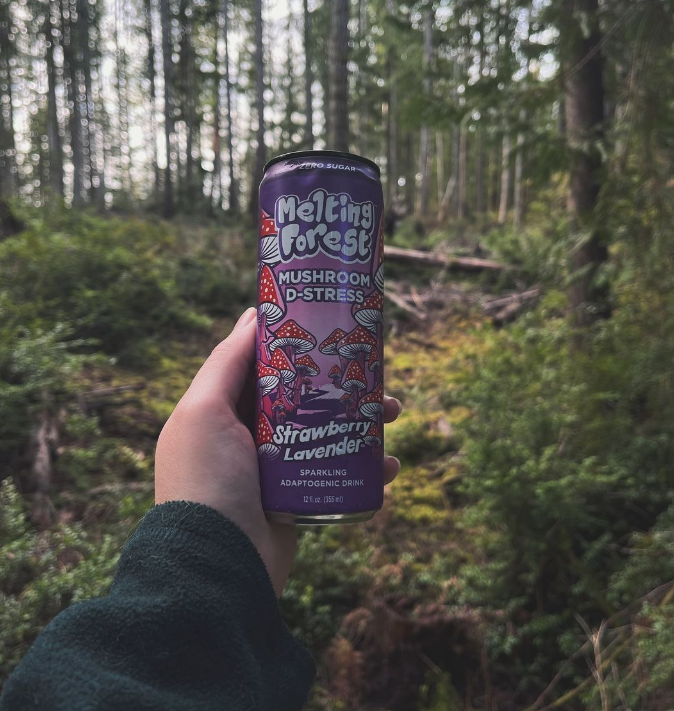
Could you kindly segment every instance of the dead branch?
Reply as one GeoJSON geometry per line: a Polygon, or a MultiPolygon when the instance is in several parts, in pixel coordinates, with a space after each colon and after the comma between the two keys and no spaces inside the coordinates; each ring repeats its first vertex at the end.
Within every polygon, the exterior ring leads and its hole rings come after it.
{"type": "Polygon", "coordinates": [[[450,270],[467,271],[481,271],[485,270],[500,271],[511,269],[513,267],[496,261],[477,258],[454,256],[388,246],[384,246],[384,253],[387,260],[398,261],[406,263],[414,263],[425,266],[442,267],[450,270]]]}
{"type": "Polygon", "coordinates": [[[87,391],[80,393],[80,396],[84,398],[91,398],[104,397],[125,392],[142,390],[146,387],[146,383],[142,382],[135,383],[87,391]]]}
{"type": "Polygon", "coordinates": [[[490,299],[482,302],[483,309],[488,313],[492,313],[504,308],[513,304],[523,304],[538,298],[542,290],[538,287],[534,287],[526,291],[509,295],[504,297],[490,299]]]}
{"type": "Polygon", "coordinates": [[[427,315],[426,313],[411,305],[403,296],[396,293],[395,291],[388,289],[385,293],[385,297],[389,299],[394,304],[412,315],[416,318],[423,321],[427,319],[427,315]]]}

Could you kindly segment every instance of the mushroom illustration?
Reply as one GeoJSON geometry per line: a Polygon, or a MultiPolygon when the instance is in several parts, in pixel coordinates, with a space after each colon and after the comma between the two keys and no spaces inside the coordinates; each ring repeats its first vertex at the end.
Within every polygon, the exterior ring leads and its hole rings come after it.
{"type": "Polygon", "coordinates": [[[342,388],[346,391],[351,393],[354,406],[357,405],[359,391],[365,390],[367,385],[366,378],[362,368],[356,360],[352,360],[347,368],[342,381],[342,388]]]}
{"type": "Polygon", "coordinates": [[[354,411],[351,409],[352,404],[352,395],[349,393],[344,393],[340,398],[340,402],[344,405],[346,418],[349,419],[350,414],[354,411]]]}
{"type": "Polygon", "coordinates": [[[332,380],[333,384],[336,388],[340,386],[342,375],[342,371],[340,367],[336,364],[332,366],[332,367],[327,376],[332,380]]]}
{"type": "Polygon", "coordinates": [[[257,366],[257,379],[258,385],[262,390],[263,397],[278,388],[280,377],[279,371],[275,368],[258,361],[257,366]]]}
{"type": "Polygon", "coordinates": [[[384,256],[384,219],[382,214],[377,239],[377,244],[375,256],[373,262],[374,282],[377,289],[383,294],[384,290],[384,266],[383,262],[384,256]]]}
{"type": "Polygon", "coordinates": [[[297,324],[293,319],[289,319],[279,326],[274,333],[274,337],[269,346],[271,352],[273,352],[281,347],[292,361],[296,355],[308,352],[316,346],[316,341],[315,337],[297,324]]]}
{"type": "Polygon", "coordinates": [[[360,304],[354,305],[352,312],[354,319],[362,326],[372,332],[376,332],[377,324],[383,323],[383,297],[381,291],[374,291],[360,304]]]}
{"type": "Polygon", "coordinates": [[[310,393],[313,389],[311,380],[308,376],[302,379],[303,391],[305,395],[310,393]]]}
{"type": "Polygon", "coordinates": [[[260,413],[258,418],[256,443],[257,443],[258,454],[272,460],[280,453],[280,449],[273,442],[273,430],[270,422],[268,418],[264,413],[260,413]]]}
{"type": "Polygon", "coordinates": [[[260,220],[260,234],[259,257],[261,263],[272,267],[281,262],[281,258],[278,240],[277,229],[274,218],[261,209],[260,220]]]}
{"type": "MultiPolygon", "coordinates": [[[[340,328],[336,328],[331,333],[319,346],[319,351],[326,355],[337,355],[337,344],[347,333],[340,328]]],[[[340,378],[348,363],[347,359],[340,356],[341,371],[340,378]]]]}
{"type": "Polygon", "coordinates": [[[383,386],[380,384],[372,391],[359,400],[359,409],[362,415],[367,419],[376,420],[381,413],[383,413],[383,386]]]}
{"type": "MultiPolygon", "coordinates": [[[[297,371],[286,355],[281,349],[275,350],[271,359],[271,365],[279,372],[281,381],[283,385],[288,386],[297,378],[297,371]]],[[[279,395],[281,394],[282,390],[281,386],[279,386],[279,395]]]]}
{"type": "Polygon", "coordinates": [[[261,355],[267,359],[269,358],[269,344],[272,339],[268,332],[267,327],[280,321],[286,313],[286,307],[282,295],[272,271],[268,266],[264,265],[260,273],[258,299],[258,320],[260,328],[260,336],[259,340],[263,351],[261,355]]]}
{"type": "Polygon", "coordinates": [[[374,373],[375,383],[380,382],[381,372],[381,360],[378,349],[376,347],[371,350],[369,355],[367,364],[370,371],[374,373]]]}
{"type": "Polygon", "coordinates": [[[337,350],[340,356],[350,360],[356,358],[358,359],[362,370],[365,366],[365,355],[370,353],[372,348],[376,347],[376,340],[374,336],[359,324],[338,343],[337,350]]]}
{"type": "Polygon", "coordinates": [[[376,424],[372,424],[368,429],[366,433],[363,437],[363,440],[368,444],[374,447],[379,447],[382,443],[382,433],[380,427],[376,424]]]}
{"type": "MultiPolygon", "coordinates": [[[[309,376],[313,377],[320,374],[320,368],[308,354],[305,354],[295,359],[295,369],[300,376],[309,376]]],[[[294,403],[295,407],[298,407],[300,402],[300,397],[302,389],[302,385],[306,385],[307,379],[309,385],[312,381],[307,378],[302,379],[298,377],[294,390],[294,403]]]]}
{"type": "Polygon", "coordinates": [[[277,398],[272,405],[272,411],[276,424],[285,424],[287,415],[286,410],[284,404],[280,398],[277,398]]]}

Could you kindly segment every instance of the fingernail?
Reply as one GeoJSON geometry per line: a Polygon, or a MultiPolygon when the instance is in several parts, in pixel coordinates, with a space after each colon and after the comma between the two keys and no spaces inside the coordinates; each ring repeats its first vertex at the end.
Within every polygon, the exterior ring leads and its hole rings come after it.
{"type": "Polygon", "coordinates": [[[394,398],[398,408],[398,415],[402,414],[403,406],[400,400],[396,398],[394,398]]]}
{"type": "Polygon", "coordinates": [[[386,455],[387,460],[392,460],[396,462],[397,467],[397,471],[400,471],[401,466],[401,462],[400,461],[397,457],[390,455],[386,455]]]}
{"type": "Polygon", "coordinates": [[[256,313],[256,308],[252,307],[247,308],[238,320],[233,329],[232,332],[234,332],[243,327],[249,324],[254,318],[256,313]]]}

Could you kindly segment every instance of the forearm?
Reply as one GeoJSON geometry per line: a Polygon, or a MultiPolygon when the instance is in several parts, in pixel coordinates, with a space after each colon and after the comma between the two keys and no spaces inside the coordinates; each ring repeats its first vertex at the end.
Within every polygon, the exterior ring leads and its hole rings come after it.
{"type": "Polygon", "coordinates": [[[110,596],[77,604],[63,612],[42,633],[7,684],[0,705],[2,711],[29,709],[107,710],[137,708],[170,711],[189,708],[195,711],[251,709],[301,709],[313,679],[314,667],[307,651],[293,639],[281,620],[274,592],[260,557],[250,540],[233,524],[211,509],[193,504],[174,502],[153,508],[125,547],[110,596]]]}

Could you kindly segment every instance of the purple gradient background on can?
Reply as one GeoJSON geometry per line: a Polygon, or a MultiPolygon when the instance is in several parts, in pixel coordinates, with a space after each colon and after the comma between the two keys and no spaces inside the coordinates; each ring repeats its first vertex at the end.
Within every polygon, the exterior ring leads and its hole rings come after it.
{"type": "MultiPolygon", "coordinates": [[[[360,452],[304,461],[282,461],[283,452],[273,460],[262,455],[259,460],[263,508],[267,511],[307,515],[328,515],[377,510],[381,507],[383,498],[383,421],[380,415],[376,422],[381,432],[381,446],[360,445],[360,452]],[[340,481],[339,487],[281,486],[282,480],[311,480],[340,481]],[[346,476],[300,476],[301,469],[346,469],[346,476]],[[364,480],[363,486],[343,486],[342,481],[364,480]],[[335,501],[325,501],[325,497],[336,497],[335,501]]],[[[271,268],[278,284],[280,272],[290,269],[323,269],[354,272],[370,276],[370,286],[362,289],[364,299],[376,290],[374,279],[375,263],[383,234],[380,228],[383,211],[383,195],[377,172],[365,163],[351,159],[317,154],[313,156],[283,160],[268,167],[260,187],[260,210],[274,217],[276,200],[283,195],[295,195],[302,201],[319,188],[333,194],[346,193],[357,203],[372,202],[375,208],[370,261],[345,263],[320,252],[313,256],[278,264],[271,268]],[[325,167],[306,169],[299,166],[320,163],[353,167],[356,171],[325,167]]],[[[338,356],[322,354],[318,347],[337,327],[348,333],[358,325],[352,314],[352,303],[306,303],[299,299],[286,305],[286,313],[280,321],[268,327],[266,334],[262,334],[258,317],[257,358],[268,361],[261,349],[261,341],[269,340],[270,334],[291,319],[315,337],[317,345],[308,354],[320,368],[320,373],[311,379],[315,395],[302,403],[295,416],[287,419],[296,428],[319,426],[334,421],[339,424],[347,422],[343,404],[337,399],[345,392],[335,387],[328,376],[330,369],[341,361],[338,356]]],[[[371,335],[376,339],[381,363],[379,373],[373,373],[366,367],[367,389],[360,394],[361,398],[382,381],[383,361],[383,340],[381,324],[371,335]]],[[[299,445],[300,449],[316,447],[344,439],[344,434],[321,441],[299,445]]],[[[259,386],[256,393],[257,415],[264,409],[269,410],[269,400],[264,403],[259,386]]],[[[352,226],[336,221],[330,227],[343,233],[352,226]]],[[[278,285],[285,299],[288,286],[278,285]]],[[[264,265],[258,261],[258,274],[264,265]]]]}

